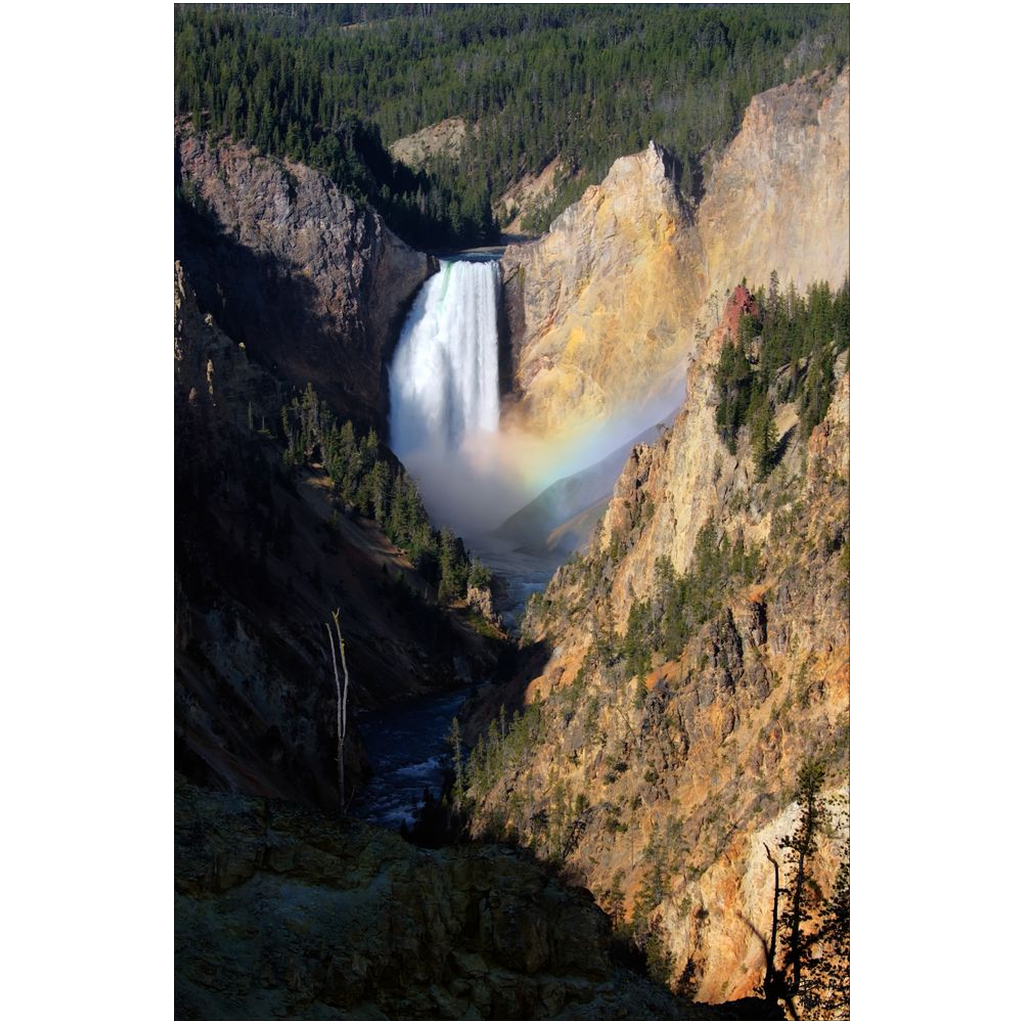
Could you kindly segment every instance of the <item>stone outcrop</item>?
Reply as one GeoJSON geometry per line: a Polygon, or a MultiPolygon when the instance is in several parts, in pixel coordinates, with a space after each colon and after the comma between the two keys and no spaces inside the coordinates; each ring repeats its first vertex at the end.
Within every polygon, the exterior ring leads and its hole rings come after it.
{"type": "Polygon", "coordinates": [[[693,998],[714,1003],[751,996],[762,977],[772,901],[770,869],[763,846],[792,831],[796,813],[792,795],[798,768],[809,756],[825,761],[835,830],[816,858],[816,883],[827,894],[842,855],[849,760],[849,377],[842,354],[829,413],[805,441],[798,436],[793,407],[782,406],[776,415],[785,455],[766,480],[758,480],[745,431],[732,455],[716,431],[714,377],[721,346],[750,295],[738,288],[689,371],[687,403],[667,432],[653,445],[638,445],[628,459],[602,523],[584,556],[561,567],[523,625],[534,653],[527,672],[501,696],[509,706],[541,704],[526,751],[504,758],[496,783],[473,791],[475,833],[509,834],[558,861],[621,920],[648,921],[674,957],[673,977],[693,998]],[[667,558],[679,575],[692,568],[699,530],[711,520],[730,546],[757,551],[762,566],[756,585],[740,583],[723,593],[719,608],[690,637],[677,658],[656,654],[651,672],[634,680],[607,647],[622,642],[633,603],[657,593],[658,559],[667,558]]]}
{"type": "Polygon", "coordinates": [[[387,148],[394,159],[416,170],[420,170],[436,157],[456,159],[460,156],[467,136],[467,125],[462,117],[453,117],[441,121],[395,141],[387,148]]]}
{"type": "Polygon", "coordinates": [[[432,851],[416,849],[394,834],[349,820],[338,822],[286,802],[208,793],[176,780],[175,915],[175,1019],[652,1019],[717,1019],[714,1012],[684,1003],[612,961],[609,923],[584,891],[565,888],[527,858],[496,847],[478,846],[432,851]]]}
{"type": "Polygon", "coordinates": [[[823,72],[753,97],[739,132],[713,167],[695,220],[708,273],[708,289],[724,298],[744,278],[752,286],[767,283],[770,272],[776,270],[784,288],[791,281],[799,291],[815,281],[825,280],[838,287],[849,272],[850,158],[850,80],[848,67],[835,79],[823,72]]]}
{"type": "Polygon", "coordinates": [[[204,307],[236,342],[245,343],[249,356],[299,388],[310,381],[338,414],[383,427],[387,396],[386,367],[411,298],[433,268],[431,258],[407,246],[387,228],[373,208],[360,206],[325,177],[303,165],[263,157],[245,146],[192,133],[186,123],[176,126],[176,181],[181,199],[176,208],[176,258],[183,263],[204,307]]]}
{"type": "Polygon", "coordinates": [[[466,600],[467,606],[481,616],[484,621],[491,627],[500,631],[502,627],[501,619],[495,609],[493,593],[490,585],[480,586],[475,586],[471,583],[468,587],[466,600]]]}
{"type": "Polygon", "coordinates": [[[676,195],[670,158],[653,141],[645,152],[616,160],[607,177],[562,214],[539,241],[508,247],[502,262],[513,374],[513,393],[505,408],[506,420],[546,435],[570,433],[663,394],[680,398],[687,363],[700,339],[716,325],[725,296],[742,280],[766,285],[773,270],[800,289],[815,279],[839,285],[849,269],[849,68],[837,76],[820,73],[754,97],[738,134],[711,168],[699,206],[676,195]]]}
{"type": "Polygon", "coordinates": [[[523,222],[526,217],[551,199],[557,184],[571,173],[571,168],[564,167],[560,156],[556,155],[536,175],[527,174],[513,182],[498,198],[493,204],[494,216],[502,223],[503,239],[512,242],[524,240],[523,222]],[[506,224],[502,221],[512,212],[516,213],[506,224]]]}
{"type": "Polygon", "coordinates": [[[644,153],[618,159],[602,184],[588,189],[580,201],[562,213],[538,242],[508,247],[502,259],[505,310],[509,322],[516,403],[505,412],[527,428],[550,435],[560,433],[563,424],[605,419],[627,402],[639,400],[664,386],[686,357],[693,311],[702,300],[702,281],[693,273],[700,260],[692,229],[692,211],[680,203],[666,169],[664,152],[653,143],[644,153]]]}

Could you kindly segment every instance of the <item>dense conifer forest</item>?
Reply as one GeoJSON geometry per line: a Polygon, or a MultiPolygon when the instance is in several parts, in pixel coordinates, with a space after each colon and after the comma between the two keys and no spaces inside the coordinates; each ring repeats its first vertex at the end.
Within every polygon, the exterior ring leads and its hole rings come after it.
{"type": "MultiPolygon", "coordinates": [[[[320,463],[332,482],[332,495],[337,507],[375,521],[408,556],[419,573],[437,588],[438,601],[444,605],[466,597],[467,586],[481,587],[490,584],[490,569],[469,556],[461,539],[448,527],[438,530],[431,525],[416,484],[383,446],[372,427],[366,435],[358,435],[350,420],[341,425],[309,384],[303,393],[281,408],[282,433],[286,446],[283,459],[286,468],[320,463]]],[[[327,526],[334,529],[334,518],[327,526]]]]}
{"type": "Polygon", "coordinates": [[[266,153],[306,162],[331,176],[345,190],[374,204],[402,237],[418,246],[465,246],[497,241],[499,228],[491,206],[509,185],[561,157],[554,193],[527,217],[526,228],[539,232],[589,184],[601,180],[613,160],[655,139],[679,157],[679,187],[683,193],[700,193],[704,158],[731,138],[752,95],[816,68],[845,62],[849,51],[849,22],[847,5],[522,5],[411,4],[193,5],[175,7],[175,112],[197,127],[247,140],[266,153]],[[386,147],[399,138],[456,115],[471,125],[460,159],[436,159],[420,172],[393,162],[386,147]]]}

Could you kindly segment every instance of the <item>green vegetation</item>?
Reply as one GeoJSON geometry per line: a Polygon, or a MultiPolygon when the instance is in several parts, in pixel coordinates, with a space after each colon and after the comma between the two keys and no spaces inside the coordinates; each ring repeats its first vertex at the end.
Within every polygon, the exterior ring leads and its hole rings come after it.
{"type": "Polygon", "coordinates": [[[489,566],[474,558],[471,564],[468,575],[468,586],[479,589],[490,587],[492,579],[492,571],[489,566]]]}
{"type": "Polygon", "coordinates": [[[752,452],[759,474],[764,478],[774,465],[779,440],[774,423],[775,404],[797,402],[801,431],[805,437],[824,419],[834,390],[834,364],[839,354],[850,347],[850,289],[848,280],[834,294],[826,282],[810,285],[805,296],[798,295],[792,283],[784,295],[779,290],[778,277],[773,271],[767,295],[762,286],[755,294],[757,313],[741,316],[737,340],[725,340],[716,371],[716,383],[719,395],[716,420],[721,436],[734,454],[739,428],[750,424],[752,452]]]}
{"type": "Polygon", "coordinates": [[[667,659],[677,658],[694,632],[717,613],[730,593],[758,578],[761,565],[760,546],[747,547],[741,534],[731,542],[713,520],[708,520],[698,535],[690,570],[681,577],[675,570],[667,556],[660,557],[655,564],[655,581],[650,598],[635,602],[631,608],[626,632],[619,649],[629,676],[643,676],[650,670],[652,652],[661,651],[667,659]]]}
{"type": "Polygon", "coordinates": [[[766,399],[757,405],[750,418],[750,431],[752,455],[759,479],[765,479],[773,467],[779,441],[778,431],[775,421],[775,411],[770,401],[766,399]]]}
{"type": "Polygon", "coordinates": [[[850,874],[849,853],[847,849],[833,886],[832,894],[827,902],[818,936],[820,954],[808,963],[806,991],[801,1001],[804,1008],[817,1010],[823,1019],[845,1020],[849,1018],[850,996],[850,874]]]}
{"type": "Polygon", "coordinates": [[[473,578],[477,587],[490,584],[491,570],[476,559],[471,563],[462,541],[448,526],[438,531],[432,527],[414,481],[382,445],[373,429],[360,438],[350,421],[339,425],[326,402],[319,400],[311,384],[305,391],[281,409],[281,424],[286,445],[284,460],[286,467],[320,463],[332,481],[333,497],[347,508],[377,522],[395,545],[407,552],[417,571],[437,588],[439,604],[449,604],[466,596],[468,583],[473,578]]]}
{"type": "MultiPolygon", "coordinates": [[[[452,792],[467,815],[471,815],[475,802],[492,790],[505,772],[517,772],[525,768],[532,752],[542,741],[551,725],[551,712],[539,700],[508,718],[503,706],[476,743],[463,770],[456,768],[456,787],[452,792]]],[[[543,808],[528,817],[522,793],[514,792],[501,811],[491,812],[489,827],[491,838],[519,842],[529,835],[528,843],[535,853],[555,863],[562,863],[578,844],[593,814],[593,810],[584,794],[578,794],[572,799],[564,782],[559,779],[545,792],[543,808]]],[[[453,738],[459,735],[454,723],[449,740],[455,760],[456,750],[453,738]]]]}
{"type": "Polygon", "coordinates": [[[541,738],[545,726],[543,706],[540,702],[527,705],[522,712],[516,711],[508,723],[504,723],[504,708],[500,720],[492,720],[487,732],[478,739],[470,754],[466,768],[466,786],[478,795],[489,791],[507,768],[522,765],[541,738]]]}
{"type": "Polygon", "coordinates": [[[529,230],[540,231],[590,184],[601,179],[615,158],[642,148],[653,138],[678,156],[678,184],[683,193],[700,193],[703,157],[732,138],[752,95],[814,69],[845,62],[849,49],[848,5],[455,5],[180,5],[175,6],[175,112],[191,116],[194,126],[247,139],[265,152],[306,162],[332,176],[343,189],[374,202],[395,230],[414,243],[433,246],[478,244],[496,238],[490,205],[514,180],[539,171],[557,154],[565,168],[554,195],[529,217],[529,230]],[[384,145],[454,115],[472,125],[461,157],[435,160],[423,174],[394,165],[384,145]]]}

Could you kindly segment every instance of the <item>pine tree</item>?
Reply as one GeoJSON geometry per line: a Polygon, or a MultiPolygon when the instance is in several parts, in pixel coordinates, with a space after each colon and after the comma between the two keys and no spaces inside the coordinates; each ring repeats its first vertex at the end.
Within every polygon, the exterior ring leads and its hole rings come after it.
{"type": "Polygon", "coordinates": [[[780,844],[781,848],[788,851],[787,859],[791,872],[791,880],[781,893],[787,898],[781,915],[783,962],[788,974],[790,993],[800,994],[802,972],[810,958],[811,937],[804,932],[808,916],[809,882],[809,864],[818,848],[818,838],[823,823],[820,790],[824,781],[824,767],[820,762],[809,760],[802,765],[798,777],[797,801],[800,808],[800,819],[796,832],[783,838],[780,844]]]}
{"type": "MultiPolygon", "coordinates": [[[[820,796],[825,777],[823,763],[809,758],[801,767],[798,776],[797,800],[800,816],[796,831],[780,840],[779,847],[785,854],[786,883],[781,882],[782,867],[766,844],[766,852],[775,874],[771,937],[766,944],[766,968],[761,992],[770,1003],[784,999],[792,1017],[797,1017],[795,999],[801,1008],[841,1014],[849,1009],[849,908],[850,896],[848,851],[816,931],[811,924],[819,915],[820,891],[811,876],[811,865],[828,818],[827,802],[820,796]],[[777,943],[782,955],[781,968],[776,963],[777,943]]],[[[830,1019],[821,1015],[813,1019],[830,1019]]]]}
{"type": "Polygon", "coordinates": [[[463,762],[461,732],[457,717],[453,717],[448,737],[448,741],[451,748],[454,774],[455,778],[452,790],[453,805],[456,811],[460,811],[466,788],[465,769],[463,762]]]}
{"type": "Polygon", "coordinates": [[[766,400],[757,406],[751,417],[751,445],[752,455],[758,476],[762,479],[767,477],[774,465],[779,439],[773,408],[770,401],[766,400]]]}
{"type": "Polygon", "coordinates": [[[849,1020],[850,1001],[850,868],[848,852],[839,869],[831,896],[826,905],[822,926],[815,939],[820,952],[807,966],[804,989],[801,998],[801,1006],[807,1010],[813,1009],[821,1019],[849,1020]]]}

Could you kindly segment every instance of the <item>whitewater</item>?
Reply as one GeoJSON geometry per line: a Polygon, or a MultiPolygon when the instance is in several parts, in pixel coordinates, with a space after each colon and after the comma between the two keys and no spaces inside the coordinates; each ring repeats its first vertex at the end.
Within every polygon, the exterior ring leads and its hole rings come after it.
{"type": "Polygon", "coordinates": [[[405,323],[390,371],[391,445],[400,459],[430,450],[439,453],[457,451],[466,437],[498,430],[499,400],[497,323],[500,277],[498,261],[443,261],[440,269],[422,288],[405,323]]]}
{"type": "Polygon", "coordinates": [[[602,422],[567,426],[563,434],[544,437],[528,434],[501,420],[498,325],[501,300],[500,266],[497,257],[474,255],[441,262],[439,270],[422,286],[405,321],[390,368],[390,445],[416,479],[427,509],[434,521],[449,524],[481,553],[494,551],[493,531],[554,481],[589,467],[673,413],[683,396],[671,389],[602,422]]]}

